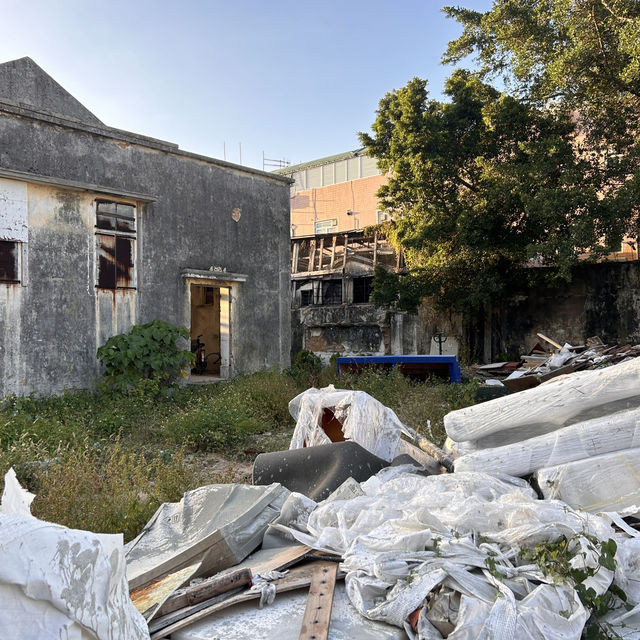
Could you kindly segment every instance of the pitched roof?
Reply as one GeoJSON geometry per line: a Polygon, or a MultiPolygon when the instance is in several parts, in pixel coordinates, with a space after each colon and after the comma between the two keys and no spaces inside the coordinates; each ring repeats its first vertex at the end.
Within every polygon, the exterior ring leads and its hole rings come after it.
{"type": "Polygon", "coordinates": [[[0,64],[0,101],[8,101],[33,110],[52,113],[67,119],[94,125],[104,125],[101,121],[68,92],[29,57],[25,57],[0,64]]]}

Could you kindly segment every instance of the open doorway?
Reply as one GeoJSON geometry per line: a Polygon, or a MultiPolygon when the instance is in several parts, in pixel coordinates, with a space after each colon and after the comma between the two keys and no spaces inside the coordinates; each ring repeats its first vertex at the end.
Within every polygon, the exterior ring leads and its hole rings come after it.
{"type": "Polygon", "coordinates": [[[224,341],[222,337],[223,332],[228,334],[228,322],[224,322],[221,313],[221,299],[226,292],[226,288],[207,285],[202,285],[190,284],[191,314],[190,332],[192,352],[196,353],[196,362],[192,371],[192,375],[221,375],[221,366],[225,355],[223,351],[224,341]]]}

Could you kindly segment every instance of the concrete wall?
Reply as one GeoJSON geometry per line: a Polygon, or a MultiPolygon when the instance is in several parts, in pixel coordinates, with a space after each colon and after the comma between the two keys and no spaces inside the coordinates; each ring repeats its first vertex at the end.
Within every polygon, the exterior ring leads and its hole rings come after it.
{"type": "Polygon", "coordinates": [[[286,181],[257,172],[182,152],[172,145],[88,125],[74,125],[19,109],[0,108],[0,169],[21,172],[18,182],[29,187],[27,259],[23,270],[29,277],[19,285],[0,284],[0,320],[4,343],[0,361],[0,394],[58,391],[62,388],[91,386],[96,372],[95,349],[109,335],[126,329],[132,322],[143,323],[158,317],[189,327],[190,311],[185,301],[186,284],[181,274],[184,269],[208,270],[212,266],[247,275],[230,307],[234,325],[231,371],[254,371],[267,366],[288,366],[290,349],[289,236],[289,187],[286,181]],[[138,203],[136,291],[95,291],[95,197],[101,191],[150,195],[138,203]],[[52,182],[87,184],[85,191],[57,186],[43,186],[29,181],[28,174],[51,177],[52,182]]]}
{"type": "Polygon", "coordinates": [[[421,332],[417,316],[378,308],[370,304],[346,304],[333,306],[307,306],[292,310],[292,355],[303,349],[311,350],[327,362],[335,352],[344,355],[376,355],[424,353],[420,340],[421,332]]]}
{"type": "Polygon", "coordinates": [[[559,343],[583,344],[586,338],[597,335],[608,344],[640,343],[640,262],[610,262],[598,264],[585,264],[576,269],[572,283],[555,289],[541,288],[533,289],[525,299],[520,299],[493,312],[493,331],[492,358],[501,353],[516,355],[528,352],[534,344],[541,340],[535,334],[541,332],[559,343]]]}

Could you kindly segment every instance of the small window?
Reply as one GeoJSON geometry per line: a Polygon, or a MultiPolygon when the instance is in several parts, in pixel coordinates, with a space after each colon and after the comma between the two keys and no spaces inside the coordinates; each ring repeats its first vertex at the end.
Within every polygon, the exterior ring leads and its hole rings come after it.
{"type": "Polygon", "coordinates": [[[314,233],[317,235],[323,234],[327,234],[332,232],[337,231],[337,219],[333,218],[315,222],[314,229],[314,233]]]}
{"type": "Polygon", "coordinates": [[[300,293],[301,296],[300,301],[301,306],[309,306],[313,304],[313,290],[308,289],[306,290],[301,290],[300,293]]]}
{"type": "Polygon", "coordinates": [[[105,289],[124,289],[135,288],[135,273],[134,268],[136,231],[135,206],[130,204],[99,200],[96,204],[96,228],[100,231],[96,232],[98,261],[98,268],[97,287],[105,289]]]}
{"type": "Polygon", "coordinates": [[[353,303],[368,303],[370,300],[373,278],[371,277],[361,277],[353,279],[353,303]]]}
{"type": "Polygon", "coordinates": [[[19,253],[20,243],[16,241],[3,241],[0,241],[0,282],[9,283],[17,283],[20,281],[19,274],[19,253]]]}
{"type": "Polygon", "coordinates": [[[342,304],[342,280],[326,280],[322,282],[322,304],[327,305],[338,305],[342,304]]]}

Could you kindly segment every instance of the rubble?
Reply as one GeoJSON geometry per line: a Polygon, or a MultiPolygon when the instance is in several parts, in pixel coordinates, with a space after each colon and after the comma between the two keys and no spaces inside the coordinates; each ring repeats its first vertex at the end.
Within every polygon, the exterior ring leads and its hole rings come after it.
{"type": "Polygon", "coordinates": [[[606,367],[640,355],[640,345],[605,345],[597,335],[588,339],[585,345],[573,346],[569,344],[562,346],[539,332],[538,337],[555,347],[555,351],[549,353],[538,341],[528,354],[521,356],[518,362],[498,362],[474,367],[474,377],[485,384],[502,384],[512,393],[535,387],[558,376],[579,371],[606,367]]]}
{"type": "MultiPolygon", "coordinates": [[[[532,371],[547,367],[550,373],[585,367],[528,389],[449,413],[444,419],[450,446],[445,452],[400,422],[395,413],[363,392],[313,388],[292,400],[290,409],[297,421],[289,451],[259,455],[254,466],[254,482],[268,482],[261,486],[215,485],[188,492],[180,503],[162,506],[138,538],[127,546],[128,573],[132,599],[148,624],[148,638],[181,640],[263,638],[410,640],[532,639],[577,640],[598,611],[600,627],[611,636],[640,640],[640,533],[634,528],[640,507],[640,358],[630,358],[633,348],[610,348],[593,341],[583,348],[563,347],[544,363],[537,352],[524,361],[532,371]],[[627,602],[615,598],[624,592],[627,602]]],[[[30,496],[15,490],[12,500],[18,509],[28,508],[30,496]]],[[[495,363],[487,371],[514,370],[508,363],[495,363]]]]}

